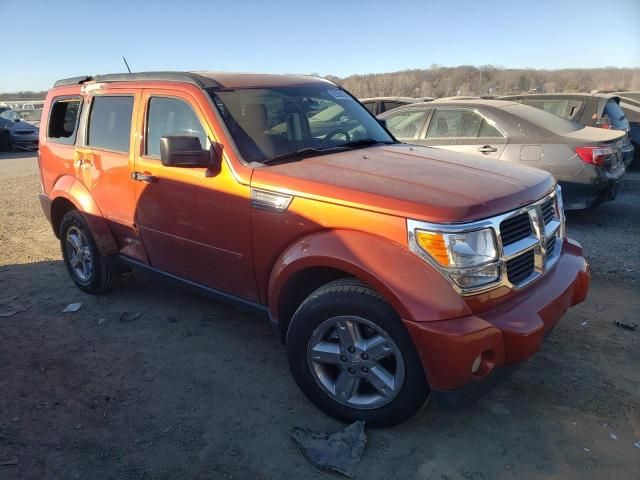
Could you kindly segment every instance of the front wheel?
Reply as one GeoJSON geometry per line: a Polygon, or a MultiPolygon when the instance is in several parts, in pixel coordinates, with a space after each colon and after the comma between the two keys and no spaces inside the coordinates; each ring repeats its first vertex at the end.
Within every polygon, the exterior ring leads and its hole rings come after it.
{"type": "Polygon", "coordinates": [[[328,284],[315,291],[303,302],[294,315],[287,334],[287,345],[289,364],[296,382],[308,399],[324,412],[344,422],[363,420],[369,425],[380,427],[392,426],[407,420],[417,413],[427,400],[429,391],[420,359],[408,334],[396,312],[375,290],[355,279],[343,279],[328,284]]]}
{"type": "Polygon", "coordinates": [[[116,283],[118,276],[113,267],[99,251],[86,221],[80,212],[76,210],[72,210],[64,215],[60,228],[60,241],[64,262],[69,274],[77,287],[88,293],[97,294],[110,290],[116,283]]]}

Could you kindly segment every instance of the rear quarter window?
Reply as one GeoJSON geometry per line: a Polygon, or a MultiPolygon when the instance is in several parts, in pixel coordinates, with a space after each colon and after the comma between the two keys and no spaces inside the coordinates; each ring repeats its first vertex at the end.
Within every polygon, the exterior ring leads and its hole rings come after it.
{"type": "Polygon", "coordinates": [[[78,124],[82,103],[81,97],[62,97],[53,100],[49,117],[47,132],[47,136],[49,140],[54,142],[73,145],[76,139],[78,124]]]}
{"type": "Polygon", "coordinates": [[[132,116],[134,99],[133,96],[96,96],[93,100],[90,114],[87,141],[88,146],[121,152],[129,152],[132,116]]]}

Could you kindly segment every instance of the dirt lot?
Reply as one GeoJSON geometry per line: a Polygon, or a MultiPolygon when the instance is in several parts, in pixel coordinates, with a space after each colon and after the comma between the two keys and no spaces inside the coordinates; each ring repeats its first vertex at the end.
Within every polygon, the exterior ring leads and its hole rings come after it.
{"type": "MultiPolygon", "coordinates": [[[[21,312],[0,319],[0,479],[162,479],[213,478],[256,479],[325,478],[308,465],[289,439],[294,425],[328,432],[343,427],[311,406],[298,390],[289,373],[284,350],[264,320],[137,274],[125,278],[117,290],[105,297],[87,296],[74,288],[61,263],[58,244],[42,214],[36,196],[39,187],[33,157],[9,158],[0,156],[0,314],[10,305],[21,312]],[[61,313],[67,303],[83,302],[79,312],[69,315],[61,313]],[[141,317],[126,324],[119,320],[123,312],[142,312],[141,317]]],[[[445,412],[428,405],[414,420],[394,429],[368,431],[369,442],[357,476],[363,479],[598,479],[640,479],[640,330],[633,332],[615,327],[614,320],[640,324],[640,173],[629,174],[620,198],[591,212],[569,215],[569,233],[583,243],[594,270],[590,298],[565,316],[540,352],[489,397],[463,412],[445,412]]]]}

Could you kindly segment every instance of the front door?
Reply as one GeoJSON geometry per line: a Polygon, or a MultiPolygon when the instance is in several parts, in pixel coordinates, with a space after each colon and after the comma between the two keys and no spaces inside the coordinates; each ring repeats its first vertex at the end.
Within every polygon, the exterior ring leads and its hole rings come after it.
{"type": "Polygon", "coordinates": [[[140,122],[142,135],[137,148],[134,169],[137,204],[135,221],[142,237],[151,265],[160,270],[207,287],[253,301],[258,299],[252,264],[251,248],[249,186],[238,184],[224,159],[218,172],[202,167],[186,167],[164,166],[160,160],[160,138],[164,136],[196,136],[204,149],[208,149],[215,139],[212,130],[205,120],[200,103],[187,92],[146,88],[143,92],[140,122]]]}
{"type": "Polygon", "coordinates": [[[435,110],[420,139],[416,143],[471,154],[485,158],[498,159],[506,147],[507,139],[495,125],[495,124],[474,109],[467,108],[443,107],[435,110]]]}

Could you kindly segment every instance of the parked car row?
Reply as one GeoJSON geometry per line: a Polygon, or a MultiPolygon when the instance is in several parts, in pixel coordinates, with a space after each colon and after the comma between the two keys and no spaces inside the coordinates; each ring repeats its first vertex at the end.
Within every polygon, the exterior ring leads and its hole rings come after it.
{"type": "Polygon", "coordinates": [[[554,175],[562,187],[565,209],[583,209],[614,198],[620,187],[620,180],[625,171],[624,160],[624,132],[585,127],[546,112],[511,101],[497,100],[454,100],[447,102],[433,102],[410,105],[387,112],[379,117],[394,136],[403,142],[448,149],[474,155],[543,169],[554,175]]]}
{"type": "MultiPolygon", "coordinates": [[[[541,94],[523,95],[492,100],[475,97],[453,97],[418,103],[409,103],[378,115],[393,135],[403,142],[458,151],[481,157],[521,164],[542,169],[554,175],[563,189],[566,209],[582,209],[592,207],[616,197],[625,170],[634,160],[634,141],[630,136],[632,129],[638,129],[638,124],[629,122],[620,106],[621,98],[613,94],[595,93],[591,94],[541,94]]],[[[640,115],[640,102],[631,98],[622,105],[634,113],[634,120],[640,115]]]]}

